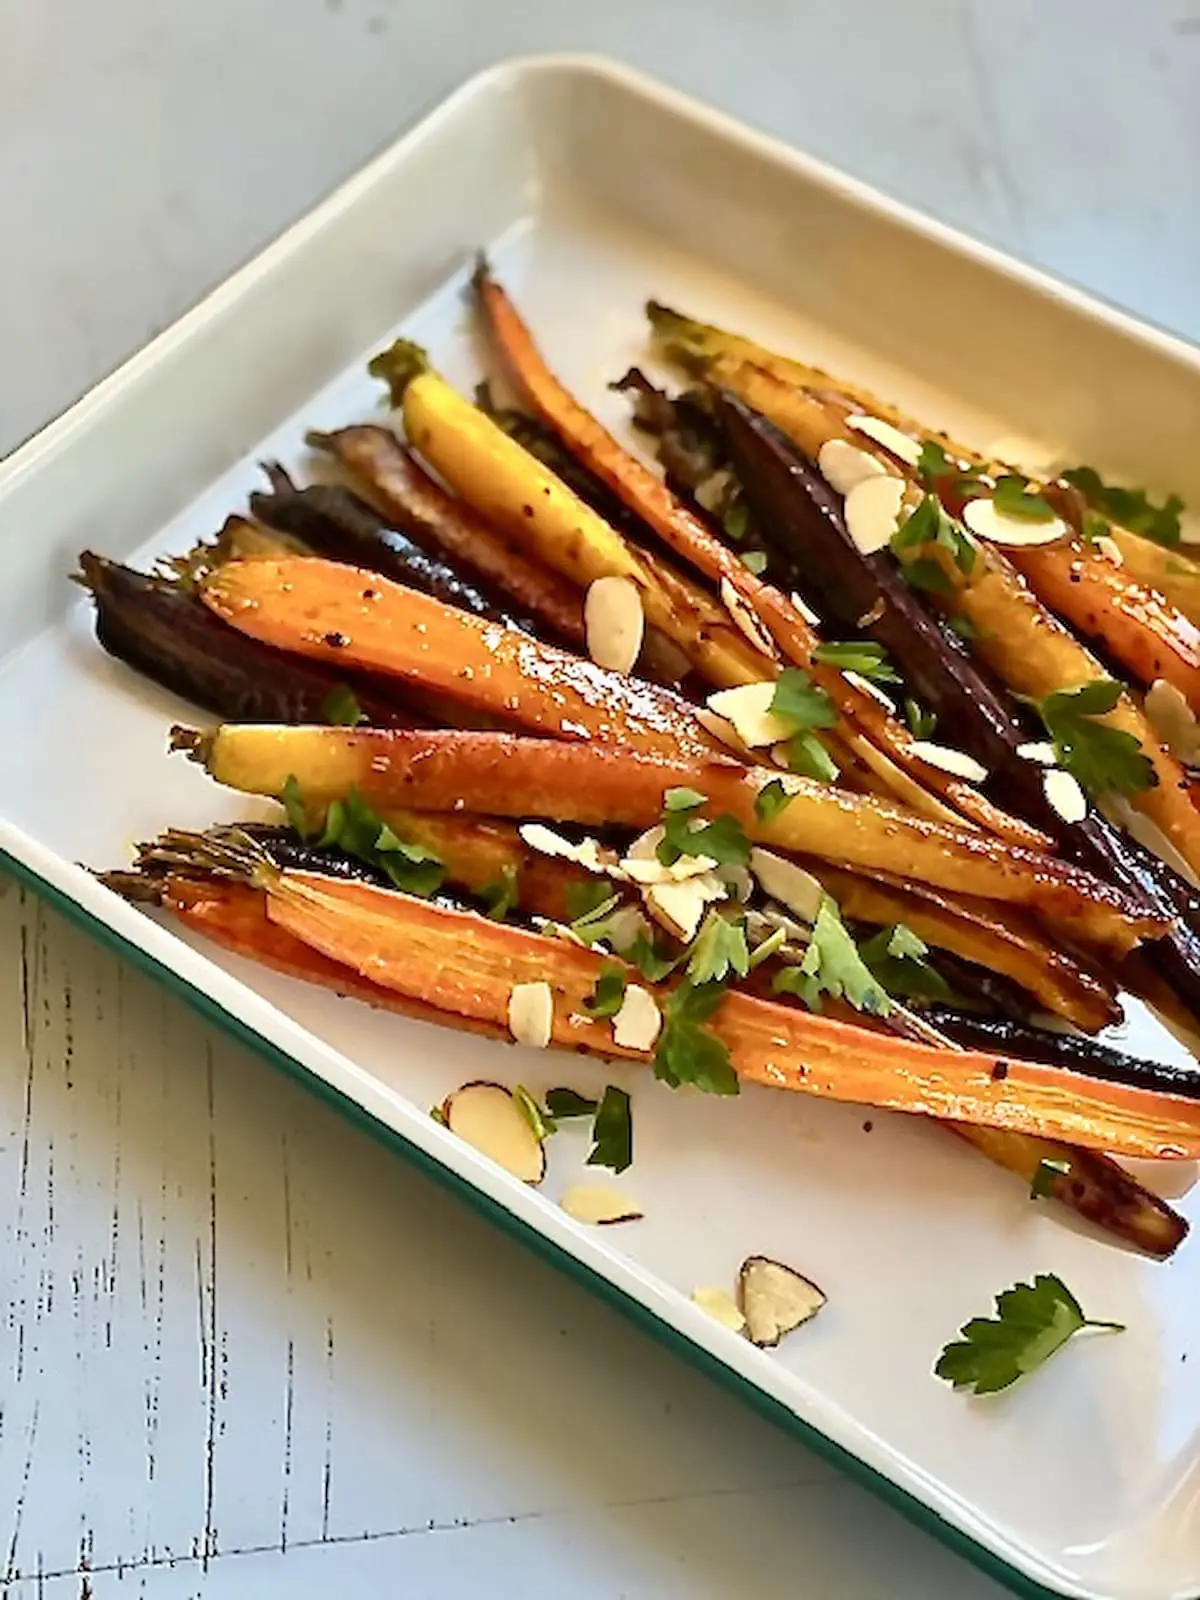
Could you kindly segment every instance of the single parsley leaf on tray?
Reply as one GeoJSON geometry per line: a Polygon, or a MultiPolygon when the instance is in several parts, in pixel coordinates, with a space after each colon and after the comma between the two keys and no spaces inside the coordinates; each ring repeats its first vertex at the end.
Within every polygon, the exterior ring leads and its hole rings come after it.
{"type": "Polygon", "coordinates": [[[586,1165],[606,1168],[619,1174],[631,1166],[633,1132],[630,1098],[627,1092],[617,1086],[611,1084],[606,1087],[596,1112],[592,1130],[593,1145],[586,1159],[586,1165]]]}
{"type": "Polygon", "coordinates": [[[598,1102],[580,1094],[569,1087],[556,1087],[548,1090],[545,1095],[545,1103],[547,1111],[554,1120],[561,1120],[592,1115],[597,1111],[598,1102]]]}
{"type": "Polygon", "coordinates": [[[1002,1391],[1042,1364],[1078,1332],[1087,1327],[1117,1332],[1125,1331],[1123,1324],[1088,1319],[1073,1294],[1055,1274],[1038,1274],[1031,1284],[1018,1284],[996,1296],[996,1317],[972,1319],[960,1331],[960,1337],[943,1348],[934,1369],[935,1375],[952,1384],[955,1389],[973,1389],[977,1396],[1002,1391]]]}

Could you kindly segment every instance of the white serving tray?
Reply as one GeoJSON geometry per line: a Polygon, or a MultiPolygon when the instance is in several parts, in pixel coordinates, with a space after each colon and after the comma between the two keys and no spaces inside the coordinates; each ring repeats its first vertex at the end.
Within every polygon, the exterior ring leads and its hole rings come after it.
{"type": "Polygon", "coordinates": [[[480,373],[460,292],[473,251],[486,244],[563,379],[623,430],[623,406],[604,385],[644,352],[640,303],[651,293],[842,370],[977,442],[1015,433],[1158,487],[1200,494],[1200,361],[1190,348],[916,216],[809,160],[616,67],[582,59],[519,62],[479,76],[0,468],[0,718],[0,861],[211,1016],[391,1138],[398,1147],[1021,1593],[1160,1600],[1200,1596],[1200,1242],[1162,1267],[1085,1235],[932,1125],[750,1088],[734,1103],[664,1090],[645,1073],[508,1048],[389,1017],[190,944],[101,888],[75,862],[115,866],[159,828],[247,814],[193,766],[164,754],[167,725],[196,714],[103,655],[92,639],[90,609],[64,581],[81,547],[140,562],[213,532],[256,484],[262,456],[304,466],[303,431],[365,417],[380,404],[362,361],[403,326],[464,386],[480,373]],[[531,1192],[443,1131],[426,1112],[452,1086],[479,1075],[592,1090],[615,1076],[634,1094],[636,1163],[620,1184],[646,1206],[646,1220],[617,1230],[585,1230],[554,1203],[581,1171],[582,1134],[555,1136],[546,1185],[531,1192]],[[956,1395],[930,1371],[941,1345],[1001,1289],[1038,1271],[1058,1271],[1093,1315],[1126,1321],[1125,1336],[1083,1339],[1012,1393],[984,1403],[956,1395]],[[827,1311],[774,1352],[760,1352],[712,1322],[686,1298],[698,1284],[729,1283],[739,1259],[756,1250],[793,1262],[827,1288],[827,1311]]]}

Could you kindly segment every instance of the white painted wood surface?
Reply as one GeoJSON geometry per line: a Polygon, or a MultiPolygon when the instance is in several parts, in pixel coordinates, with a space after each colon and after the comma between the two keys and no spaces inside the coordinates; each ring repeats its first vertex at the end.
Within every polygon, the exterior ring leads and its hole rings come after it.
{"type": "MultiPolygon", "coordinates": [[[[996,1589],[719,1391],[19,890],[0,894],[0,1307],[0,1593],[36,1597],[327,1595],[636,1597],[737,1595],[985,1600],[996,1589]]],[[[1200,335],[1200,4],[1185,0],[959,0],[742,0],[609,0],[603,7],[541,0],[461,0],[426,9],[396,0],[104,0],[0,0],[0,450],[10,447],[166,322],[471,69],[513,51],[570,47],[609,50],[676,81],[940,214],[1185,332],[1200,335]]]]}

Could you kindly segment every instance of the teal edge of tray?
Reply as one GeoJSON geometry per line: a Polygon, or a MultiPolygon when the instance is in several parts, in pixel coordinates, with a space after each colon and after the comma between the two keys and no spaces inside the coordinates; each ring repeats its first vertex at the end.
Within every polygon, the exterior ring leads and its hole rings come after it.
{"type": "Polygon", "coordinates": [[[220,1029],[280,1069],[402,1155],[404,1159],[475,1208],[493,1224],[612,1307],[777,1426],[891,1506],[904,1517],[1023,1600],[1063,1600],[1063,1592],[1044,1587],[943,1519],[939,1514],[743,1378],[667,1322],[404,1137],[381,1122],[162,963],[119,934],[8,852],[0,849],[0,866],[70,920],[159,982],[220,1029]]]}

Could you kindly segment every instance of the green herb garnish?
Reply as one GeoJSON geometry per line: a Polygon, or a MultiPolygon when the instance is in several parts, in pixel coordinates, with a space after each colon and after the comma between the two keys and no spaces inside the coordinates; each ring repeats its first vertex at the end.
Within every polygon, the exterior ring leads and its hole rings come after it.
{"type": "Polygon", "coordinates": [[[827,692],[813,683],[808,673],[801,668],[789,667],[783,671],[777,681],[769,710],[789,723],[794,732],[833,728],[838,723],[838,711],[827,692]]]}
{"type": "Polygon", "coordinates": [[[565,897],[569,920],[574,924],[589,917],[608,901],[616,899],[608,882],[598,877],[584,881],[567,883],[565,897]]]}
{"type": "Polygon", "coordinates": [[[876,682],[899,682],[900,678],[881,646],[871,641],[821,643],[813,652],[815,659],[838,668],[842,672],[853,672],[864,678],[876,682]]]}
{"type": "Polygon", "coordinates": [[[510,862],[503,867],[500,880],[486,885],[479,891],[480,897],[484,903],[489,918],[499,921],[505,920],[508,914],[519,906],[518,875],[514,866],[510,862]]]}
{"type": "Polygon", "coordinates": [[[803,960],[798,966],[786,968],[775,976],[774,991],[798,994],[812,1011],[820,1011],[822,994],[845,999],[857,1009],[879,1016],[887,1016],[892,1008],[891,1000],[864,961],[853,939],[842,921],[836,902],[826,894],[822,899],[803,960]]]}
{"type": "Polygon", "coordinates": [[[686,972],[688,978],[696,985],[746,976],[749,969],[749,953],[743,925],[715,910],[709,910],[691,946],[686,972]]]}
{"type": "Polygon", "coordinates": [[[747,550],[741,556],[741,560],[750,572],[757,576],[762,574],[766,570],[768,563],[768,557],[766,552],[759,550],[747,550]]]}
{"type": "Polygon", "coordinates": [[[619,1012],[623,1004],[627,985],[627,977],[624,967],[606,962],[602,967],[592,992],[583,1002],[583,1011],[594,1019],[611,1018],[619,1012]]]}
{"type": "Polygon", "coordinates": [[[539,1143],[543,1143],[555,1130],[554,1118],[539,1107],[535,1099],[523,1085],[517,1084],[512,1091],[512,1098],[539,1143]]]}
{"type": "Polygon", "coordinates": [[[307,812],[298,779],[295,774],[290,774],[285,781],[280,797],[286,813],[289,824],[300,837],[307,841],[312,837],[312,831],[309,826],[307,812]]]}
{"type": "Polygon", "coordinates": [[[1053,520],[1056,514],[1053,508],[1043,497],[1029,489],[1029,480],[1018,474],[1010,473],[999,476],[996,480],[992,498],[996,511],[1006,516],[1033,522],[1045,522],[1053,520]]]}
{"type": "Polygon", "coordinates": [[[592,1130],[592,1147],[586,1159],[586,1165],[606,1168],[618,1174],[631,1166],[633,1134],[629,1094],[622,1089],[611,1084],[606,1087],[596,1112],[592,1130]]]}
{"type": "Polygon", "coordinates": [[[936,999],[947,999],[950,995],[950,988],[943,977],[927,960],[928,946],[903,923],[881,930],[858,948],[861,959],[888,994],[894,997],[936,999]]]}
{"type": "Polygon", "coordinates": [[[1123,488],[1105,483],[1092,467],[1083,466],[1063,472],[1061,476],[1078,490],[1093,508],[1115,523],[1169,549],[1181,543],[1180,512],[1184,511],[1184,501],[1173,493],[1160,505],[1155,505],[1141,489],[1123,488]]]}
{"type": "Polygon", "coordinates": [[[328,695],[322,705],[322,714],[327,724],[354,727],[368,720],[352,690],[346,685],[338,685],[328,695]]]}
{"type": "Polygon", "coordinates": [[[798,733],[788,740],[786,746],[787,766],[791,772],[825,783],[834,783],[839,774],[839,769],[820,738],[815,733],[798,733]]]}
{"type": "Polygon", "coordinates": [[[654,1058],[654,1075],[673,1088],[689,1084],[704,1092],[725,1095],[737,1095],[739,1086],[727,1046],[703,1027],[724,998],[725,986],[719,982],[696,986],[685,978],[670,995],[664,1011],[664,1022],[654,1058]]]}
{"type": "Polygon", "coordinates": [[[440,858],[422,843],[403,841],[353,788],[343,800],[331,802],[326,811],[324,826],[318,836],[308,825],[306,809],[297,779],[291,774],[283,788],[282,798],[290,823],[304,839],[320,848],[337,848],[386,876],[395,888],[424,898],[435,892],[444,881],[445,873],[440,858]]]}
{"type": "Polygon", "coordinates": [[[958,638],[968,643],[978,637],[978,630],[970,619],[965,616],[953,616],[947,620],[948,627],[958,638]]]}
{"type": "Polygon", "coordinates": [[[667,791],[664,798],[665,808],[662,823],[664,833],[656,848],[657,859],[664,865],[673,865],[685,856],[704,856],[723,865],[745,865],[749,859],[749,842],[740,823],[732,815],[722,814],[697,826],[696,814],[706,802],[705,797],[690,789],[680,788],[667,791]]]}
{"type": "Polygon", "coordinates": [[[1088,795],[1096,796],[1112,792],[1131,796],[1157,785],[1155,767],[1134,735],[1096,719],[1116,709],[1123,691],[1118,682],[1102,678],[1074,690],[1057,692],[1040,701],[1034,701],[1052,742],[1060,765],[1070,772],[1088,795]]]}
{"type": "Polygon", "coordinates": [[[996,1297],[996,1318],[974,1318],[961,1329],[961,1338],[946,1345],[933,1371],[956,1389],[967,1388],[979,1395],[1002,1391],[1042,1364],[1078,1332],[1087,1327],[1122,1332],[1123,1324],[1086,1318],[1077,1300],[1055,1274],[1038,1274],[1031,1284],[1018,1284],[996,1297]]]}
{"type": "Polygon", "coordinates": [[[959,469],[956,463],[949,457],[944,448],[937,440],[927,439],[922,444],[920,455],[916,467],[917,476],[926,481],[956,475],[959,469]]]}
{"type": "Polygon", "coordinates": [[[770,779],[757,793],[754,804],[756,816],[763,821],[771,821],[784,810],[794,797],[793,793],[789,791],[781,779],[770,779]]]}
{"type": "Polygon", "coordinates": [[[547,1091],[545,1097],[546,1110],[554,1120],[562,1120],[593,1115],[597,1109],[598,1102],[588,1098],[567,1087],[556,1087],[547,1091]]]}
{"type": "Polygon", "coordinates": [[[722,519],[722,528],[728,538],[735,542],[740,542],[748,532],[750,518],[748,506],[742,500],[736,500],[726,511],[722,519]]]}
{"type": "Polygon", "coordinates": [[[663,953],[653,939],[642,931],[630,946],[621,952],[625,959],[635,965],[648,982],[655,984],[664,980],[677,966],[678,958],[663,953]]]}
{"type": "Polygon", "coordinates": [[[905,699],[904,710],[906,721],[914,736],[919,739],[929,739],[935,731],[938,721],[936,713],[926,710],[914,699],[910,697],[905,699]]]}
{"type": "MultiPolygon", "coordinates": [[[[927,493],[909,517],[899,527],[889,543],[892,551],[901,558],[907,553],[932,544],[946,551],[960,571],[968,575],[973,571],[976,558],[975,546],[960,525],[944,511],[937,494],[927,493]]],[[[906,577],[918,587],[911,575],[911,567],[920,563],[914,562],[905,566],[906,577]]],[[[951,587],[948,576],[939,568],[941,579],[947,588],[951,587]]],[[[933,587],[932,583],[923,586],[933,587]]]]}
{"type": "Polygon", "coordinates": [[[1071,1169],[1070,1161],[1065,1160],[1041,1159],[1032,1179],[1030,1190],[1030,1198],[1046,1198],[1052,1195],[1055,1183],[1059,1178],[1069,1176],[1071,1169]]]}
{"type": "Polygon", "coordinates": [[[954,593],[954,585],[940,564],[931,558],[922,557],[901,565],[900,571],[903,578],[909,587],[925,592],[948,597],[954,593]]]}

